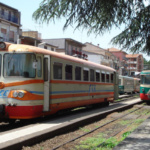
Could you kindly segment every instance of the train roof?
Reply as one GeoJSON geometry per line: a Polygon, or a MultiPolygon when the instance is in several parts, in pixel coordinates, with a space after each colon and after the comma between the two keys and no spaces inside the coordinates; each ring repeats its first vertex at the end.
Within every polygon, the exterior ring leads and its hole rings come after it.
{"type": "Polygon", "coordinates": [[[28,45],[21,44],[17,44],[5,43],[6,45],[6,50],[4,51],[13,52],[28,52],[39,53],[45,55],[49,55],[59,58],[67,60],[78,63],[92,67],[97,67],[97,68],[105,70],[105,71],[116,72],[116,70],[110,67],[99,64],[85,60],[71,56],[67,55],[52,51],[37,47],[28,45]]]}
{"type": "Polygon", "coordinates": [[[139,74],[143,75],[146,74],[150,74],[150,70],[144,70],[139,74]]]}
{"type": "Polygon", "coordinates": [[[125,76],[119,75],[119,77],[124,78],[128,78],[133,79],[133,77],[125,76]]]}

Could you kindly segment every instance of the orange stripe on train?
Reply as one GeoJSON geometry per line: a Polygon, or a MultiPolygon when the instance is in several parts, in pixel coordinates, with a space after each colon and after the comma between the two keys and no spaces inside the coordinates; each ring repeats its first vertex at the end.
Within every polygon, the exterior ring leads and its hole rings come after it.
{"type": "Polygon", "coordinates": [[[27,80],[25,81],[21,81],[9,83],[5,83],[4,87],[5,85],[5,87],[18,86],[28,84],[40,83],[44,83],[44,81],[42,80],[27,80]]]}
{"type": "MultiPolygon", "coordinates": [[[[54,99],[65,98],[80,97],[88,96],[103,95],[111,95],[111,96],[115,93],[113,92],[101,92],[96,93],[82,93],[76,94],[78,93],[74,94],[70,94],[54,95],[50,95],[50,99],[54,99]]],[[[18,92],[21,91],[24,93],[24,97],[20,98],[18,97],[14,97],[13,94],[16,90],[12,90],[12,92],[11,90],[8,96],[8,98],[13,98],[19,100],[42,100],[44,99],[43,95],[40,95],[34,94],[24,90],[17,90],[18,92]]]]}
{"type": "MultiPolygon", "coordinates": [[[[59,80],[51,80],[50,83],[56,83],[61,84],[65,83],[66,85],[66,83],[71,84],[92,84],[107,85],[113,85],[113,83],[104,83],[90,82],[86,82],[80,81],[82,82],[78,81],[73,81],[59,80]]],[[[2,83],[4,84],[4,88],[5,87],[17,86],[29,84],[33,84],[38,83],[36,84],[40,83],[44,83],[44,80],[27,80],[25,81],[20,81],[9,83],[2,83]]]]}

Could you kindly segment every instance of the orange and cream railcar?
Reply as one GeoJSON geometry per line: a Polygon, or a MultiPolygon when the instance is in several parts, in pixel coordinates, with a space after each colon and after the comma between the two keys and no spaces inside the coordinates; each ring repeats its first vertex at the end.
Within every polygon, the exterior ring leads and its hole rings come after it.
{"type": "Polygon", "coordinates": [[[0,65],[1,69],[0,76],[0,118],[17,119],[29,119],[52,114],[56,113],[60,110],[100,103],[107,104],[114,99],[115,94],[118,86],[117,83],[118,79],[116,75],[116,71],[112,68],[101,65],[77,58],[70,56],[32,46],[19,44],[12,44],[6,43],[6,47],[2,42],[0,48],[0,65]]]}

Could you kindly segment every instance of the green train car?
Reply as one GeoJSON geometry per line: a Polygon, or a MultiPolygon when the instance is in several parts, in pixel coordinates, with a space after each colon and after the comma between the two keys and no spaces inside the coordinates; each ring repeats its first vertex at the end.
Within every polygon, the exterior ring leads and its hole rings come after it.
{"type": "Polygon", "coordinates": [[[141,72],[141,77],[140,92],[140,96],[141,100],[145,101],[147,104],[150,104],[150,70],[145,70],[141,72]]]}
{"type": "Polygon", "coordinates": [[[134,87],[134,78],[126,76],[123,76],[119,75],[119,94],[129,93],[133,93],[135,88],[134,87]]]}

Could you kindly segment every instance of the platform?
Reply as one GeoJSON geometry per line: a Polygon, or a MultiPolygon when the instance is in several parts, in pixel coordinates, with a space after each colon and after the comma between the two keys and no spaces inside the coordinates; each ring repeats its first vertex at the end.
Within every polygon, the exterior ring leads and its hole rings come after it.
{"type": "Polygon", "coordinates": [[[37,123],[15,129],[8,131],[0,133],[0,149],[6,150],[10,150],[15,149],[15,150],[19,149],[20,150],[23,145],[30,145],[35,143],[36,141],[37,143],[51,137],[56,136],[56,135],[64,132],[64,130],[65,130],[72,127],[73,126],[80,126],[81,122],[88,122],[92,117],[92,121],[95,118],[101,118],[102,115],[107,113],[109,114],[110,112],[117,111],[129,105],[131,106],[135,104],[141,103],[140,97],[135,99],[130,101],[124,101],[118,104],[112,105],[111,105],[108,107],[103,108],[99,109],[96,109],[89,111],[84,112],[79,115],[78,113],[74,115],[62,117],[62,118],[37,123]]]}
{"type": "Polygon", "coordinates": [[[150,117],[146,120],[134,131],[124,140],[117,146],[112,150],[150,150],[150,117]]]}

